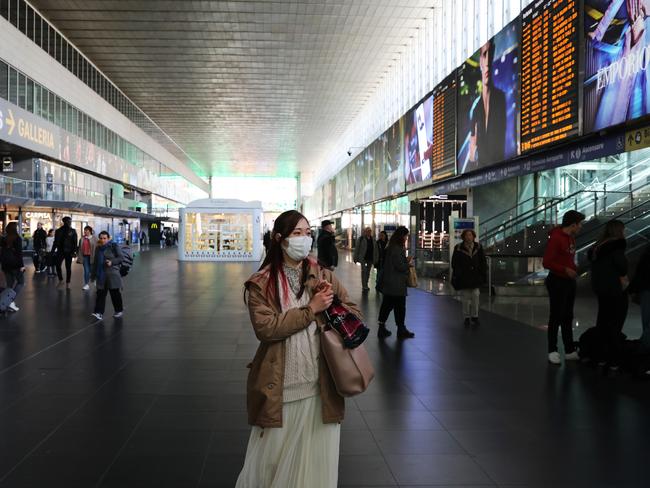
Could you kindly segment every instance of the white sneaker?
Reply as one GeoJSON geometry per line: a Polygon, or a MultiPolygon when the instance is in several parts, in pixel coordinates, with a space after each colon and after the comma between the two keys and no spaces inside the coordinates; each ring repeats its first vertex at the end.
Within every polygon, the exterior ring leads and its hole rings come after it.
{"type": "Polygon", "coordinates": [[[121,318],[123,316],[123,312],[118,312],[113,315],[114,318],[121,318]]]}
{"type": "Polygon", "coordinates": [[[103,320],[103,315],[99,313],[93,313],[92,316],[98,320],[103,320]]]}
{"type": "Polygon", "coordinates": [[[90,288],[89,284],[85,284],[82,288],[82,290],[89,290],[90,288]]]}
{"type": "Polygon", "coordinates": [[[565,360],[570,361],[575,361],[580,360],[580,358],[577,351],[574,351],[574,352],[567,354],[565,354],[565,360]]]}
{"type": "Polygon", "coordinates": [[[559,353],[556,351],[548,354],[548,360],[550,363],[558,365],[561,364],[561,359],[559,353]]]}
{"type": "Polygon", "coordinates": [[[16,312],[20,310],[19,307],[16,306],[15,302],[12,302],[8,307],[9,310],[15,312],[16,312]]]}

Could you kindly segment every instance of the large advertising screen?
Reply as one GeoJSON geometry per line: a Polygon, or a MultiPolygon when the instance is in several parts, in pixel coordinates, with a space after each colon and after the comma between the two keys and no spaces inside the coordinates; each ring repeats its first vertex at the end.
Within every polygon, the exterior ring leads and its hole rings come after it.
{"type": "Polygon", "coordinates": [[[462,174],[502,162],[518,155],[518,115],[520,58],[519,53],[519,24],[515,20],[485,44],[470,58],[465,61],[458,71],[458,159],[458,173],[462,174]]]}
{"type": "Polygon", "coordinates": [[[387,179],[387,194],[392,195],[402,193],[405,189],[404,160],[404,151],[403,147],[404,133],[404,118],[400,118],[397,122],[392,125],[386,132],[387,142],[387,150],[385,156],[385,161],[388,173],[387,179]]]}
{"type": "Polygon", "coordinates": [[[414,187],[431,180],[431,161],[433,130],[433,96],[428,96],[404,116],[404,170],[405,180],[407,187],[414,187]]]}
{"type": "Polygon", "coordinates": [[[579,39],[579,0],[536,0],[522,12],[522,35],[521,48],[522,52],[521,75],[521,152],[540,148],[566,139],[579,134],[579,57],[578,53],[579,39]]]}
{"type": "Polygon", "coordinates": [[[596,131],[650,114],[650,83],[647,72],[650,61],[650,3],[646,0],[585,0],[584,19],[585,45],[584,126],[586,132],[596,131]]]}
{"type": "Polygon", "coordinates": [[[433,91],[433,125],[432,176],[433,181],[444,179],[455,175],[456,167],[456,98],[457,94],[456,85],[457,81],[455,72],[442,81],[433,91]]]}
{"type": "Polygon", "coordinates": [[[388,141],[387,132],[384,132],[380,137],[373,142],[372,146],[374,149],[374,179],[375,183],[374,188],[374,195],[375,199],[380,199],[386,197],[388,194],[388,189],[387,178],[390,171],[386,162],[386,155],[388,148],[388,141]]]}

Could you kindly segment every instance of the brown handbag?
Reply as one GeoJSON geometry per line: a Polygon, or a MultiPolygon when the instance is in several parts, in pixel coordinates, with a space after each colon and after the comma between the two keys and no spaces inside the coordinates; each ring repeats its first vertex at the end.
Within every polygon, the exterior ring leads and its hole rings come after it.
{"type": "Polygon", "coordinates": [[[415,267],[411,266],[410,265],[407,280],[407,287],[416,288],[418,287],[418,279],[415,267]]]}
{"type": "Polygon", "coordinates": [[[327,363],[338,393],[345,398],[363,393],[367,389],[375,374],[367,352],[363,344],[352,349],[344,347],[343,339],[337,331],[326,325],[322,327],[320,336],[321,350],[327,363]]]}

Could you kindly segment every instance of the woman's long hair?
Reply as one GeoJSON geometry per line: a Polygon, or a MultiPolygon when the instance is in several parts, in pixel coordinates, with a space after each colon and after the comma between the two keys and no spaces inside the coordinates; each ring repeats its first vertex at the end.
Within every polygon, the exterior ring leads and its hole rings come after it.
{"type": "Polygon", "coordinates": [[[607,242],[612,240],[623,239],[625,238],[624,231],[625,233],[625,225],[622,221],[618,220],[611,220],[606,223],[604,231],[600,239],[596,242],[595,246],[598,247],[607,242]]]}
{"type": "Polygon", "coordinates": [[[404,226],[400,226],[393,232],[387,245],[387,247],[393,247],[404,248],[404,238],[409,234],[409,230],[404,226]]]}
{"type": "MultiPolygon", "coordinates": [[[[276,218],[271,234],[270,245],[265,258],[260,267],[260,271],[265,271],[269,273],[269,277],[265,293],[269,299],[273,300],[278,307],[281,307],[282,302],[278,282],[281,282],[283,288],[282,293],[286,296],[289,292],[287,280],[283,269],[284,259],[284,252],[282,248],[283,241],[288,238],[301,220],[308,221],[304,215],[294,209],[283,213],[276,218]]],[[[311,263],[310,259],[304,259],[302,263],[302,276],[301,285],[298,298],[301,298],[304,292],[306,282],[309,277],[308,274],[311,263]]],[[[248,290],[248,282],[245,289],[248,290]]]]}
{"type": "Polygon", "coordinates": [[[5,238],[6,247],[11,247],[16,239],[18,238],[17,223],[15,222],[11,222],[7,224],[6,231],[6,240],[5,238]]]}

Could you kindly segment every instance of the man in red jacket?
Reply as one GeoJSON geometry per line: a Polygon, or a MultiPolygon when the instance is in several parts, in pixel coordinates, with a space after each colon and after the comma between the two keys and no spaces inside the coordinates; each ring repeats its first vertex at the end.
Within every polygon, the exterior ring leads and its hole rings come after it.
{"type": "Polygon", "coordinates": [[[545,283],[548,291],[550,306],[550,314],[548,322],[548,360],[553,364],[560,364],[561,360],[557,347],[558,329],[561,328],[565,354],[565,360],[578,360],[579,358],[574,346],[572,329],[573,321],[573,312],[576,290],[577,268],[575,262],[575,237],[581,229],[585,215],[574,210],[570,210],[563,215],[562,224],[551,231],[543,259],[543,266],[550,271],[545,283]]]}

